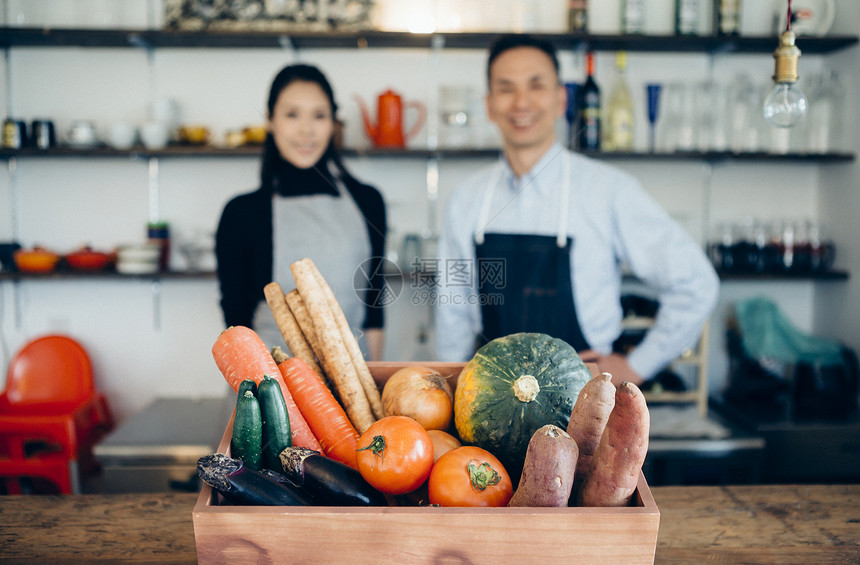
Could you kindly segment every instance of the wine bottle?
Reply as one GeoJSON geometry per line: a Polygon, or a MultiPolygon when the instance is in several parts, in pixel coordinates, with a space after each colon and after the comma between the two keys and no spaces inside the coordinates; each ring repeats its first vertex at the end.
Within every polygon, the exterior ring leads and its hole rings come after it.
{"type": "Polygon", "coordinates": [[[716,35],[724,36],[739,35],[740,31],[740,26],[741,0],[715,0],[714,5],[714,18],[716,35]]]}
{"type": "Polygon", "coordinates": [[[605,113],[605,128],[602,149],[606,151],[632,151],[634,135],[634,113],[631,93],[626,78],[626,69],[627,61],[626,52],[620,50],[616,56],[617,77],[610,94],[605,113]]]}
{"type": "Polygon", "coordinates": [[[588,52],[586,56],[586,70],[587,74],[585,83],[580,88],[578,94],[579,101],[578,106],[578,150],[583,151],[598,151],[600,147],[600,91],[594,77],[594,52],[588,52]]]}
{"type": "Polygon", "coordinates": [[[568,31],[572,33],[587,33],[587,0],[569,0],[568,5],[568,31]]]}

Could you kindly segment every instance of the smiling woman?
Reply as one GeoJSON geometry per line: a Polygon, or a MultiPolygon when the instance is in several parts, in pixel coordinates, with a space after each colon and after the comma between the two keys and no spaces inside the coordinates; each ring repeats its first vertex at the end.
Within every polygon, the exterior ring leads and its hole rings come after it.
{"type": "Polygon", "coordinates": [[[331,286],[352,330],[364,330],[361,349],[373,360],[381,358],[383,315],[378,295],[385,284],[379,266],[383,256],[386,218],[384,201],[376,189],[357,180],[345,169],[333,143],[337,106],[331,86],[320,70],[307,64],[284,67],[274,78],[267,101],[267,133],[262,155],[261,186],[258,190],[235,197],[224,207],[216,237],[216,250],[222,309],[226,326],[242,325],[254,328],[269,347],[283,344],[281,335],[264,298],[263,288],[274,280],[287,289],[294,287],[289,264],[310,257],[331,286]],[[369,259],[372,265],[369,288],[359,291],[353,287],[354,272],[369,259]]]}

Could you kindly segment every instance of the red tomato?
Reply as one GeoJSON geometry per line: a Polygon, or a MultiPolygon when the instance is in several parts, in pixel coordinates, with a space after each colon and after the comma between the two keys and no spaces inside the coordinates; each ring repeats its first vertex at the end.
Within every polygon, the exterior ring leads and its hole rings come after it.
{"type": "Polygon", "coordinates": [[[421,486],[428,477],[434,461],[433,443],[426,430],[414,419],[404,416],[390,416],[381,419],[371,425],[359,439],[356,453],[359,472],[367,482],[379,491],[390,494],[402,494],[414,491],[421,486]]]}
{"type": "Polygon", "coordinates": [[[441,456],[434,465],[429,478],[429,500],[431,504],[438,504],[442,506],[493,507],[506,506],[513,493],[512,480],[498,459],[485,450],[472,446],[464,446],[452,450],[441,456]]]}

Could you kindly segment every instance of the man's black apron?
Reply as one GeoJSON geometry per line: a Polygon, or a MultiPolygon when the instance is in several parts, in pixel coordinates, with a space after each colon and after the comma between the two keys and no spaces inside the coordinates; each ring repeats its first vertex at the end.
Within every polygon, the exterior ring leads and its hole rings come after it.
{"type": "MultiPolygon", "coordinates": [[[[570,193],[570,169],[568,157],[564,157],[563,178],[559,224],[557,237],[543,235],[486,233],[480,228],[475,237],[476,258],[478,262],[478,282],[483,328],[480,340],[482,344],[490,340],[517,332],[540,332],[565,341],[579,352],[589,348],[580,326],[573,298],[572,273],[570,260],[573,241],[567,235],[567,215],[570,193]],[[501,269],[501,276],[488,276],[483,267],[492,265],[501,269]]],[[[501,176],[501,165],[491,177],[491,183],[485,192],[478,226],[486,226],[493,192],[501,176]]]]}

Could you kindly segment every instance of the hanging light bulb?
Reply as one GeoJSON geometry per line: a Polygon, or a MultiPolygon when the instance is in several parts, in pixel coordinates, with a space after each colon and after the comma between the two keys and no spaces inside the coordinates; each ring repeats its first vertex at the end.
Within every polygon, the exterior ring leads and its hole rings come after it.
{"type": "Polygon", "coordinates": [[[797,73],[798,61],[802,51],[795,45],[796,37],[790,28],[791,16],[791,0],[788,0],[788,13],[786,29],[779,37],[779,44],[773,55],[775,62],[775,71],[773,76],[774,86],[765,99],[763,110],[765,117],[771,125],[778,127],[792,127],[803,119],[807,111],[808,101],[796,84],[798,77],[797,73]]]}

